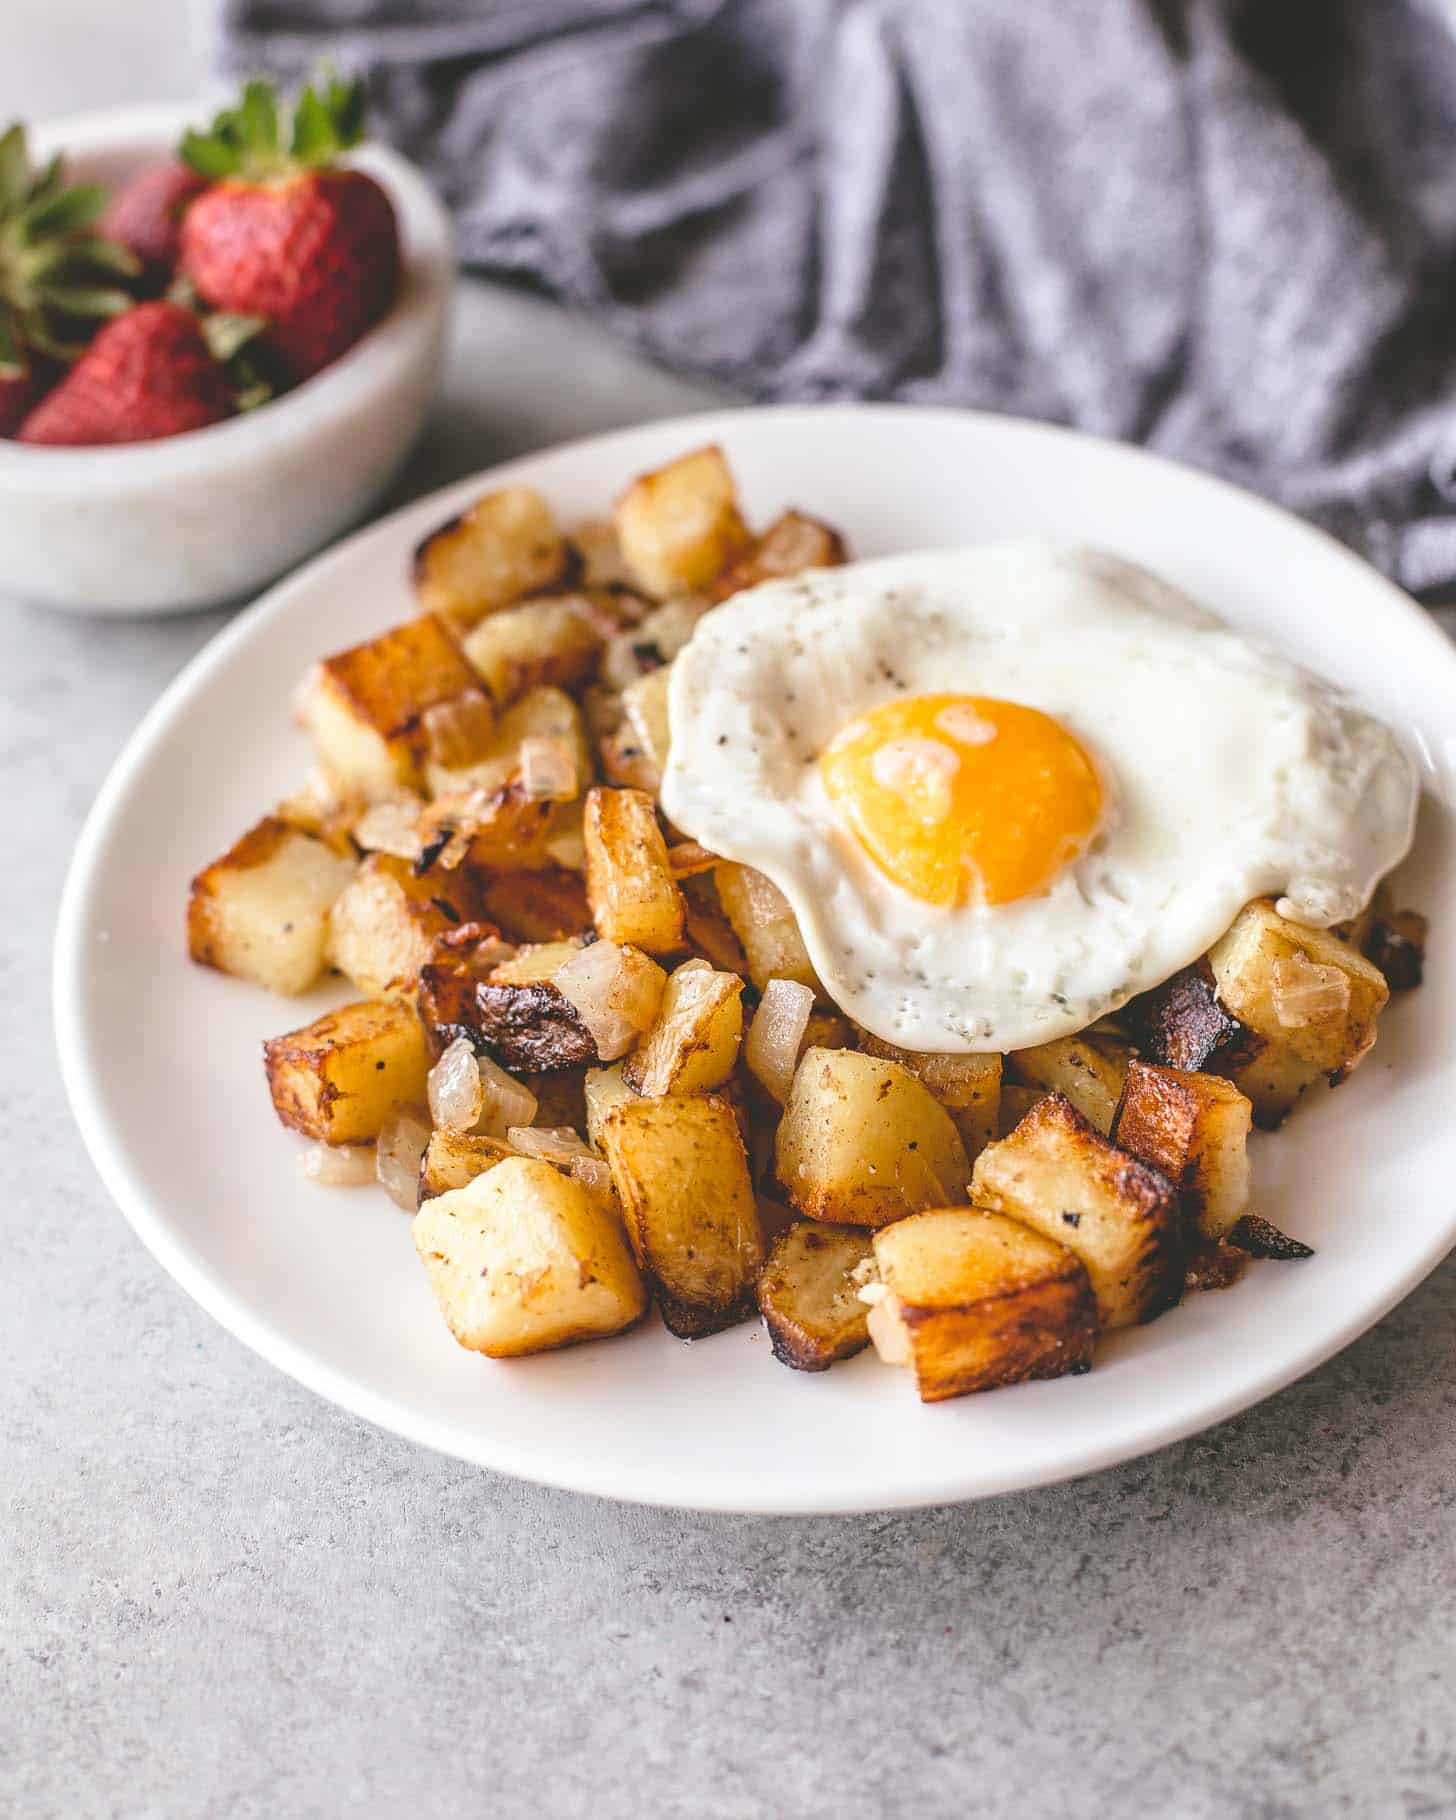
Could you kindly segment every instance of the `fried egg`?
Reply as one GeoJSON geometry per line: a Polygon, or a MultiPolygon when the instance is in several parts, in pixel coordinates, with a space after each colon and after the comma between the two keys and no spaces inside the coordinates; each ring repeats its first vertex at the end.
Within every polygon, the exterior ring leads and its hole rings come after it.
{"type": "Polygon", "coordinates": [[[818,974],[834,1001],[878,1037],[923,1052],[1011,1051],[1078,1031],[1204,954],[1249,899],[1272,893],[1286,917],[1323,927],[1354,915],[1411,843],[1418,789],[1414,764],[1396,735],[1342,691],[1237,633],[1158,578],[1110,555],[1022,543],[915,553],[776,581],[735,596],[703,617],[674,666],[669,689],[670,750],[661,791],[665,813],[689,837],[768,876],[790,900],[818,974]]]}

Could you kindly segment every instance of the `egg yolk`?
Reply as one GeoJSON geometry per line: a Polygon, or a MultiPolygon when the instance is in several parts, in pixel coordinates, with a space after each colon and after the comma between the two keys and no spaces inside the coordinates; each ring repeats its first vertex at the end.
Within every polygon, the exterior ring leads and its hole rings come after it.
{"type": "Polygon", "coordinates": [[[1080,743],[1059,722],[1031,707],[979,696],[932,694],[891,700],[844,725],[818,762],[823,785],[867,855],[891,883],[931,905],[1002,904],[1044,889],[1089,843],[1102,818],[1103,794],[1096,767],[1080,743]]]}

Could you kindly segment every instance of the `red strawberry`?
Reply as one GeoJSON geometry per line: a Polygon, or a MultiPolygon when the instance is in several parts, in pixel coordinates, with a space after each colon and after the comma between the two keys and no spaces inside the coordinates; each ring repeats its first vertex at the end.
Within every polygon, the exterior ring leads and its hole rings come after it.
{"type": "Polygon", "coordinates": [[[22,443],[57,445],[119,444],[156,440],[213,424],[233,414],[234,401],[225,370],[212,354],[196,315],[178,305],[158,300],[138,305],[103,328],[69,373],[24,420],[18,436],[22,443]]]}
{"type": "Polygon", "coordinates": [[[239,107],[217,117],[210,135],[188,134],[182,154],[197,171],[216,180],[212,189],[187,210],[182,229],[182,270],[199,295],[215,309],[268,319],[264,342],[294,379],[304,379],[334,361],[388,311],[397,291],[401,271],[397,222],[388,196],[370,176],[334,165],[337,154],[358,142],[363,130],[362,86],[330,82],[324,92],[308,87],[284,122],[269,84],[249,82],[239,107]]]}
{"type": "Polygon", "coordinates": [[[113,195],[100,221],[100,232],[131,250],[143,266],[151,288],[163,288],[179,261],[182,218],[189,205],[209,187],[207,179],[187,165],[174,160],[143,167],[113,195]]]}

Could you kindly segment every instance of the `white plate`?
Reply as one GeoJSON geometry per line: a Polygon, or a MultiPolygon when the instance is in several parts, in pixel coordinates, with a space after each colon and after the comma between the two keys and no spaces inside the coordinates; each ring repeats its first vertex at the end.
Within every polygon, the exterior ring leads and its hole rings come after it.
{"type": "Polygon", "coordinates": [[[411,507],[306,568],[237,621],[171,687],[133,739],[98,799],[76,854],[60,917],[56,975],[57,1034],[71,1101],[99,1170],[141,1237],[178,1281],[234,1334],[317,1392],[396,1432],[507,1473],[613,1497],[705,1509],[824,1512],[911,1506],[1004,1492],[1091,1471],[1192,1433],[1274,1392],[1354,1338],[1410,1291],[1456,1240],[1449,1129],[1456,1088],[1456,987],[1445,934],[1456,912],[1450,780],[1456,749],[1456,654],[1417,607],[1336,544],[1274,508],[1210,479],[1130,450],[1053,429],[949,411],[832,406],[729,412],[608,435],[510,464],[411,507]],[[1435,937],[1426,986],[1389,1010],[1375,1054],[1351,1082],[1257,1145],[1258,1204],[1269,1217],[1319,1248],[1305,1265],[1257,1264],[1234,1292],[1196,1297],[1156,1323],[1103,1345],[1093,1374],[923,1409],[907,1377],[862,1356],[818,1377],[783,1370],[755,1325],[685,1347],[653,1324],[625,1338],[502,1365],[459,1351],[436,1313],[404,1219],[378,1193],[316,1190],[298,1176],[298,1142],[276,1126],[259,1064],[260,1039],[304,1022],[324,1003],[288,1004],[187,962],[181,919],[188,878],[301,775],[308,754],[288,715],[289,692],[309,661],[411,613],[404,566],[418,537],[489,484],[520,480],[542,488],[565,521],[600,511],[632,474],[712,437],[727,447],[755,520],[795,503],[845,527],[859,555],[1027,532],[1098,543],[1149,564],[1228,617],[1364,693],[1376,709],[1416,734],[1429,758],[1428,797],[1404,895],[1432,914],[1435,937]]]}

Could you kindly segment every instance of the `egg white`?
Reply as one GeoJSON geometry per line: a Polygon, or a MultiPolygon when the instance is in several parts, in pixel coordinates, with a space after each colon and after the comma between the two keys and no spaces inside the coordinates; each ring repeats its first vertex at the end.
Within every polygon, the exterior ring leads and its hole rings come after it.
{"type": "Polygon", "coordinates": [[[1418,791],[1415,769],[1399,738],[1343,692],[1238,634],[1161,580],[1114,556],[1022,543],[916,553],[816,572],[737,595],[704,617],[675,663],[668,695],[671,739],[661,801],[673,824],[717,853],[763,871],[789,898],[824,986],[842,1008],[879,1037],[923,1052],[1011,1051],[1078,1031],[1202,955],[1252,897],[1277,894],[1283,914],[1323,927],[1355,914],[1411,844],[1418,791]],[[958,691],[1021,703],[1056,717],[1084,744],[1104,775],[1108,814],[1093,844],[1042,893],[998,906],[933,907],[896,888],[869,860],[826,796],[817,769],[819,753],[848,720],[898,695],[958,691]]]}

